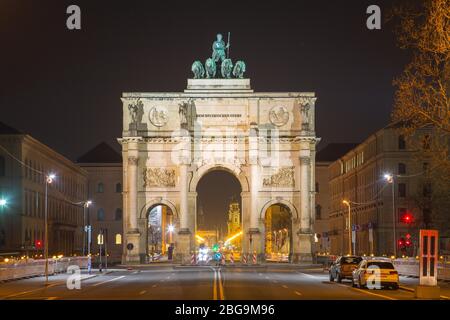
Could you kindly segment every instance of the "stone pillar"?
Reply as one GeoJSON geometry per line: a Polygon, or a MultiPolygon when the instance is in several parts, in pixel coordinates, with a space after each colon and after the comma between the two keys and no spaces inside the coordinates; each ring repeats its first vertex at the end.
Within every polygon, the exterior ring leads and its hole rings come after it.
{"type": "Polygon", "coordinates": [[[178,233],[178,240],[175,249],[176,260],[180,261],[183,264],[189,264],[191,257],[191,233],[194,231],[189,229],[189,218],[190,216],[189,211],[188,192],[189,194],[188,185],[188,173],[190,162],[190,136],[186,136],[182,138],[182,148],[180,149],[179,166],[180,170],[179,185],[180,211],[180,229],[178,233]]]}
{"type": "Polygon", "coordinates": [[[139,154],[138,145],[139,139],[134,139],[128,142],[127,174],[127,207],[128,227],[126,233],[126,240],[125,247],[127,247],[126,262],[129,263],[138,263],[140,260],[139,254],[140,236],[137,219],[137,203],[138,181],[138,172],[139,154]],[[127,249],[130,244],[131,250],[127,249]]]}
{"type": "Polygon", "coordinates": [[[300,220],[298,234],[298,262],[312,262],[312,239],[311,220],[310,191],[311,182],[310,161],[309,151],[303,150],[307,155],[304,154],[300,156],[300,174],[301,178],[300,183],[300,220]]]}
{"type": "Polygon", "coordinates": [[[249,154],[250,176],[250,226],[248,230],[249,248],[249,253],[257,251],[258,259],[260,261],[262,253],[261,238],[261,231],[259,227],[258,197],[260,182],[260,172],[258,162],[258,130],[256,124],[252,122],[249,137],[249,154]]]}

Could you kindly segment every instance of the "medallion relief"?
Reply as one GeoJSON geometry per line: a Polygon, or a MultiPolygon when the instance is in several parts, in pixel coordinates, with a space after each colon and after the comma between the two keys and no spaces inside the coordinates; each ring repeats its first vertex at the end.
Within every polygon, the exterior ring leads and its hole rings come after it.
{"type": "Polygon", "coordinates": [[[274,108],[273,106],[269,112],[269,119],[272,124],[276,126],[282,126],[286,124],[288,122],[289,118],[289,113],[286,108],[287,107],[281,106],[275,106],[274,108]]]}

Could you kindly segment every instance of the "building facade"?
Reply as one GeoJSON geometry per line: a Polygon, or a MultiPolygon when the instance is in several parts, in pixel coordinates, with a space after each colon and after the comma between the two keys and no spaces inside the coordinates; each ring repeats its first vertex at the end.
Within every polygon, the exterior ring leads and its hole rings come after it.
{"type": "Polygon", "coordinates": [[[148,254],[147,235],[148,213],[156,205],[167,205],[174,213],[175,241],[175,257],[187,263],[191,252],[196,250],[195,236],[197,228],[197,184],[202,177],[215,170],[221,170],[235,176],[241,184],[242,246],[244,252],[257,252],[259,259],[264,259],[265,245],[265,225],[266,211],[270,206],[280,204],[289,209],[291,221],[291,237],[290,255],[291,261],[312,261],[312,225],[314,221],[315,150],[316,144],[314,112],[316,97],[311,92],[256,93],[250,88],[250,79],[189,79],[187,89],[180,93],[123,93],[123,135],[119,140],[122,146],[124,193],[124,244],[123,261],[129,263],[143,261],[148,254]]]}
{"type": "Polygon", "coordinates": [[[330,209],[329,214],[329,234],[331,246],[330,250],[331,254],[346,254],[350,252],[349,238],[353,238],[352,244],[354,253],[358,254],[391,255],[397,250],[397,255],[415,255],[417,251],[418,229],[423,223],[423,212],[417,206],[412,197],[421,192],[420,180],[426,163],[419,163],[414,156],[415,151],[397,131],[394,127],[388,126],[375,133],[329,166],[330,209]],[[399,247],[399,240],[410,236],[411,246],[404,250],[399,247]],[[353,235],[349,235],[348,212],[348,206],[344,204],[343,200],[350,201],[350,207],[353,235]],[[393,183],[389,183],[385,177],[387,173],[393,176],[393,183]],[[408,221],[407,216],[414,217],[414,221],[408,221]],[[394,224],[397,232],[394,237],[394,224]]]}
{"type": "Polygon", "coordinates": [[[88,180],[88,199],[93,203],[87,208],[86,217],[86,223],[92,225],[92,236],[91,251],[94,256],[100,254],[100,248],[102,251],[102,255],[108,254],[108,262],[113,263],[121,262],[123,247],[123,220],[122,197],[122,156],[107,144],[103,142],[92,149],[80,157],[77,161],[80,166],[87,172],[88,180]]]}
{"type": "Polygon", "coordinates": [[[330,143],[317,152],[315,170],[316,174],[315,193],[315,218],[314,231],[315,235],[314,242],[314,252],[317,254],[329,254],[331,247],[329,231],[330,194],[329,185],[329,168],[331,164],[352,149],[358,145],[354,143],[330,143]]]}
{"type": "Polygon", "coordinates": [[[48,185],[48,239],[50,255],[73,255],[82,253],[83,237],[82,229],[83,223],[83,207],[81,203],[87,199],[87,172],[69,160],[29,135],[0,123],[0,197],[6,200],[6,205],[1,207],[0,222],[0,252],[4,254],[38,256],[42,255],[44,246],[45,190],[45,177],[49,174],[55,174],[55,178],[52,183],[48,185]]]}

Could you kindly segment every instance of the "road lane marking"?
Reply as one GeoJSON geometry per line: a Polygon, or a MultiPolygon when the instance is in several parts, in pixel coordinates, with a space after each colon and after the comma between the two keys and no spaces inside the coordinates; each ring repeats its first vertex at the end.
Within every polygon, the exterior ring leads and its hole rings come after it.
{"type": "Polygon", "coordinates": [[[221,278],[221,270],[219,269],[217,273],[218,273],[218,277],[219,291],[219,296],[220,300],[225,300],[224,294],[224,290],[221,278]]]}
{"type": "Polygon", "coordinates": [[[257,275],[261,276],[264,274],[260,273],[257,275]]]}
{"type": "Polygon", "coordinates": [[[217,300],[217,282],[216,284],[217,277],[217,273],[215,269],[214,268],[210,268],[212,269],[214,273],[213,286],[213,300],[217,300]]]}
{"type": "Polygon", "coordinates": [[[288,286],[286,285],[282,285],[283,288],[288,289],[288,286]]]}
{"type": "Polygon", "coordinates": [[[278,283],[278,281],[276,280],[271,281],[274,283],[278,283]]]}
{"type": "Polygon", "coordinates": [[[356,288],[345,286],[345,287],[358,291],[371,295],[387,299],[392,300],[398,300],[395,298],[391,297],[380,294],[375,293],[368,291],[362,289],[356,288]]]}
{"type": "Polygon", "coordinates": [[[269,277],[267,276],[265,276],[265,279],[269,279],[269,277]]]}
{"type": "Polygon", "coordinates": [[[295,294],[299,296],[303,295],[299,292],[297,291],[296,291],[294,291],[295,294]]]}
{"type": "Polygon", "coordinates": [[[139,295],[142,295],[146,293],[148,291],[144,290],[141,290],[143,291],[139,292],[139,295]]]}
{"type": "Polygon", "coordinates": [[[122,279],[123,278],[126,276],[118,276],[120,277],[116,277],[112,279],[111,279],[101,282],[91,285],[94,287],[107,283],[122,279]]]}
{"type": "Polygon", "coordinates": [[[151,286],[154,288],[157,287],[157,284],[155,284],[151,286]]]}

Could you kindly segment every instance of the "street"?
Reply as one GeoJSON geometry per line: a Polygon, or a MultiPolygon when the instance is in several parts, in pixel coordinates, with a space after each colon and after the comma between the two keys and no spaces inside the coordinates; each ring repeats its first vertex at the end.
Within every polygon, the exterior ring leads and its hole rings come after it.
{"type": "MultiPolygon", "coordinates": [[[[297,266],[280,264],[253,267],[243,266],[209,267],[185,266],[154,266],[141,268],[108,270],[107,274],[96,274],[89,276],[83,273],[80,289],[69,290],[66,285],[68,275],[61,274],[50,277],[50,283],[48,287],[44,287],[44,277],[39,277],[0,283],[0,299],[17,300],[68,300],[72,299],[81,300],[127,299],[134,300],[290,300],[306,299],[335,300],[405,300],[414,299],[414,293],[403,289],[397,290],[373,290],[353,288],[349,280],[341,283],[329,282],[328,273],[321,268],[314,267],[308,268],[301,268],[297,266]]],[[[415,279],[402,278],[401,282],[414,284],[415,279]]],[[[441,299],[449,299],[447,293],[443,289],[441,299]]]]}

